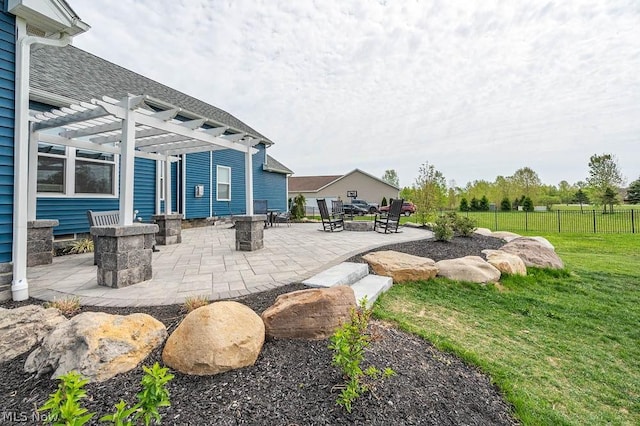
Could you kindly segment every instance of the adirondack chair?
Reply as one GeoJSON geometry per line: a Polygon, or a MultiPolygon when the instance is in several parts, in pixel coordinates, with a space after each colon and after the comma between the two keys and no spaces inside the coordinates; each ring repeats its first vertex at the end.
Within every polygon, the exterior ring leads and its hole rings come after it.
{"type": "Polygon", "coordinates": [[[396,232],[397,234],[404,200],[402,199],[396,199],[392,201],[388,214],[376,215],[374,219],[374,230],[380,232],[384,229],[384,233],[396,232]]]}
{"type": "Polygon", "coordinates": [[[344,221],[342,217],[336,218],[331,216],[328,210],[327,205],[325,199],[318,199],[317,202],[320,212],[324,231],[331,231],[329,232],[338,231],[342,231],[344,228],[344,221]]]}
{"type": "Polygon", "coordinates": [[[332,200],[332,215],[334,219],[336,218],[340,218],[344,219],[344,211],[343,202],[340,200],[332,200]]]}
{"type": "Polygon", "coordinates": [[[264,227],[267,228],[268,224],[268,200],[254,200],[253,203],[253,214],[256,215],[265,215],[267,216],[267,220],[265,220],[265,224],[264,227]]]}

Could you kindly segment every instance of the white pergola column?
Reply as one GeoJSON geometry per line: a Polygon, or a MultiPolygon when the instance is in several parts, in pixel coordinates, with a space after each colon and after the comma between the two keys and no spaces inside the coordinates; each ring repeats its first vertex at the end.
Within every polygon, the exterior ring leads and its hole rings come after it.
{"type": "Polygon", "coordinates": [[[39,132],[29,132],[29,156],[28,179],[28,187],[27,185],[28,195],[27,220],[32,221],[36,220],[37,196],[37,179],[38,157],[38,140],[39,132]]]}
{"type": "Polygon", "coordinates": [[[253,215],[253,176],[252,155],[253,148],[252,150],[251,140],[246,142],[245,165],[245,181],[246,203],[246,215],[253,215]]]}
{"type": "Polygon", "coordinates": [[[134,198],[134,173],[135,151],[135,118],[132,109],[131,98],[125,98],[122,103],[126,103],[125,113],[125,117],[122,122],[121,156],[120,159],[120,196],[119,225],[127,226],[133,224],[134,198]]]}
{"type": "Polygon", "coordinates": [[[170,157],[167,155],[164,162],[164,168],[165,166],[164,175],[164,186],[165,204],[164,213],[168,215],[172,213],[172,196],[171,179],[172,181],[171,174],[171,164],[170,157]]]}

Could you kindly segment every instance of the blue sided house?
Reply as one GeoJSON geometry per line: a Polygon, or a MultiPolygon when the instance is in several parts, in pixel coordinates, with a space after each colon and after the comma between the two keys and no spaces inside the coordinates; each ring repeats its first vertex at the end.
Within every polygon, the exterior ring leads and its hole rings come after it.
{"type": "Polygon", "coordinates": [[[131,225],[135,219],[150,220],[153,215],[178,213],[187,220],[253,213],[253,200],[268,200],[268,207],[286,211],[289,169],[267,154],[272,141],[227,112],[74,47],[70,43],[72,37],[90,29],[63,0],[0,0],[2,11],[0,15],[0,299],[15,297],[28,287],[26,273],[28,245],[27,225],[42,220],[58,220],[53,232],[56,239],[70,239],[90,231],[86,211],[119,210],[120,225],[131,225]]]}

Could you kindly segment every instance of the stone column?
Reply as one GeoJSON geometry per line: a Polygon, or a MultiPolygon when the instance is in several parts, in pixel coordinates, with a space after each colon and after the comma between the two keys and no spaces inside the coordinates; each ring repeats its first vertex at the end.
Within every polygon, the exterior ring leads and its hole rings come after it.
{"type": "Polygon", "coordinates": [[[264,225],[267,218],[266,215],[243,215],[239,216],[234,216],[236,233],[236,250],[241,251],[254,251],[263,248],[264,225]]]}
{"type": "Polygon", "coordinates": [[[40,265],[51,264],[53,256],[53,228],[59,225],[59,220],[36,220],[27,222],[27,267],[40,265]]]}
{"type": "Polygon", "coordinates": [[[129,226],[116,225],[112,226],[97,226],[91,227],[91,233],[95,238],[96,244],[94,248],[96,253],[97,267],[97,280],[99,285],[117,288],[129,286],[152,278],[152,249],[154,242],[154,236],[158,229],[158,224],[134,224],[129,226]]]}
{"type": "Polygon", "coordinates": [[[163,214],[159,215],[153,215],[152,220],[158,225],[159,229],[158,233],[156,236],[156,243],[160,245],[168,245],[181,243],[182,214],[163,214]]]}

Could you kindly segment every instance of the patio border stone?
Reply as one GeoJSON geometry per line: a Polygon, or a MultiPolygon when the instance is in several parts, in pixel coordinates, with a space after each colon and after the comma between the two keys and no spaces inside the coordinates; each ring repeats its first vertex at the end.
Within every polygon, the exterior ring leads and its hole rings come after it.
{"type": "Polygon", "coordinates": [[[27,221],[27,267],[33,266],[51,264],[53,259],[53,228],[59,225],[59,220],[40,219],[42,220],[27,221]]]}
{"type": "Polygon", "coordinates": [[[236,250],[241,251],[255,251],[263,248],[264,244],[264,224],[267,219],[267,215],[240,215],[238,216],[234,216],[236,233],[236,250]]]}

